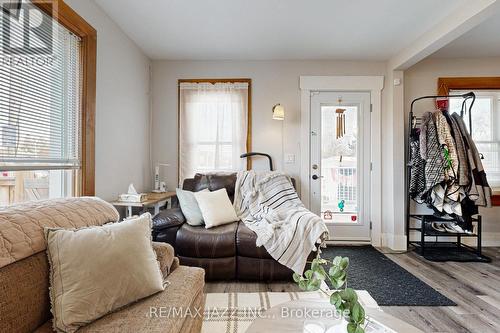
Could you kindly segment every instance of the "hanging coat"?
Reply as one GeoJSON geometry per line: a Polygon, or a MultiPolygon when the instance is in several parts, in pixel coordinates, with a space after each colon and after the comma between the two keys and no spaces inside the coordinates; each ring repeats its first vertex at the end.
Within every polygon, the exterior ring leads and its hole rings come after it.
{"type": "Polygon", "coordinates": [[[459,164],[456,146],[451,133],[451,129],[446,119],[441,110],[438,110],[433,113],[433,117],[435,121],[438,138],[440,145],[448,150],[450,163],[446,169],[447,177],[453,180],[458,178],[458,168],[459,164]]]}
{"type": "Polygon", "coordinates": [[[421,196],[425,196],[435,185],[439,184],[445,180],[445,162],[442,155],[442,150],[438,140],[436,128],[431,112],[428,112],[423,115],[422,121],[420,139],[421,137],[421,156],[425,161],[425,189],[421,196]],[[425,134],[425,139],[422,138],[425,134]],[[423,144],[426,147],[422,147],[423,144]]]}
{"type": "Polygon", "coordinates": [[[456,146],[457,154],[459,163],[458,172],[458,184],[467,188],[470,183],[470,176],[469,163],[466,150],[464,141],[461,132],[459,125],[454,117],[448,116],[447,119],[449,119],[452,131],[452,133],[456,146]]]}
{"type": "Polygon", "coordinates": [[[478,206],[491,207],[491,199],[492,191],[488,183],[484,169],[482,164],[481,157],[473,140],[467,129],[463,119],[457,114],[455,113],[451,115],[455,120],[460,130],[467,153],[469,164],[471,185],[467,193],[471,200],[478,206]]]}
{"type": "Polygon", "coordinates": [[[410,176],[409,191],[410,197],[416,200],[421,200],[421,195],[425,189],[425,161],[421,158],[419,131],[416,129],[412,129],[412,133],[410,139],[410,176]]]}

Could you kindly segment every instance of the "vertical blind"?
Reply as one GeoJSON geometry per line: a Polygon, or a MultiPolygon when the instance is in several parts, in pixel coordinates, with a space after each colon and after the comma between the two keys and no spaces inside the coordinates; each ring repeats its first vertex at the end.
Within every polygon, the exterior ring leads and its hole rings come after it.
{"type": "MultiPolygon", "coordinates": [[[[81,79],[80,56],[81,39],[43,13],[54,24],[45,26],[37,35],[38,40],[33,41],[35,47],[37,42],[53,46],[50,54],[35,54],[23,49],[23,54],[15,55],[1,54],[0,69],[0,170],[66,169],[79,168],[80,164],[81,100],[81,79]]],[[[0,11],[0,20],[10,20],[10,44],[14,46],[23,45],[23,16],[26,11],[26,5],[36,9],[34,5],[25,3],[18,19],[0,11]]]]}

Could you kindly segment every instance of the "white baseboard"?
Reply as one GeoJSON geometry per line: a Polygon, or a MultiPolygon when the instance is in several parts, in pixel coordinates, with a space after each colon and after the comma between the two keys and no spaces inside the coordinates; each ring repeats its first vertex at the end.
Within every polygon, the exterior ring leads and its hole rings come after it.
{"type": "Polygon", "coordinates": [[[405,235],[398,235],[386,233],[382,233],[382,247],[385,247],[395,251],[406,251],[407,248],[406,237],[405,235]]]}
{"type": "MultiPolygon", "coordinates": [[[[385,247],[395,251],[406,251],[406,235],[397,235],[386,233],[382,233],[382,247],[385,247]]],[[[500,232],[483,232],[482,239],[482,247],[500,247],[500,232]]],[[[353,245],[357,245],[368,244],[370,242],[362,239],[356,240],[348,240],[336,239],[334,240],[328,240],[326,243],[329,245],[346,245],[344,244],[353,245]]],[[[476,238],[471,238],[463,237],[462,242],[467,245],[476,246],[476,238]]],[[[412,240],[417,240],[417,233],[419,237],[420,233],[412,232],[412,240]]],[[[429,236],[426,240],[433,241],[434,237],[429,236]]],[[[456,238],[450,238],[449,241],[454,241],[456,238]]],[[[442,238],[443,242],[447,238],[442,238]]]]}
{"type": "MultiPolygon", "coordinates": [[[[500,245],[500,232],[483,232],[482,235],[482,246],[485,247],[499,247],[500,245]]],[[[472,246],[476,246],[476,240],[475,238],[471,239],[463,238],[463,243],[472,246]]]]}

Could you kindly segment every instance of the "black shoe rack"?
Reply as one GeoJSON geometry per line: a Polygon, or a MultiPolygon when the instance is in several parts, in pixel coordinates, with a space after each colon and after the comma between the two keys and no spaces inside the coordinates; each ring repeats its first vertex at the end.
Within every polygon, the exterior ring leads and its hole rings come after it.
{"type": "MultiPolygon", "coordinates": [[[[482,254],[482,248],[481,244],[482,240],[482,222],[481,215],[472,216],[473,234],[461,233],[441,232],[433,229],[431,224],[434,222],[457,222],[451,217],[446,216],[442,217],[433,215],[419,214],[410,214],[411,200],[409,193],[409,189],[411,169],[410,160],[410,133],[408,133],[407,144],[407,167],[406,188],[407,192],[406,211],[406,227],[407,249],[413,248],[426,259],[434,261],[483,262],[489,262],[492,260],[482,254]],[[463,239],[476,239],[476,247],[463,243],[463,239]],[[416,240],[412,240],[411,236],[415,236],[416,232],[416,240]]],[[[463,106],[464,109],[467,100],[472,100],[469,110],[469,129],[472,129],[472,121],[470,116],[471,110],[475,100],[475,95],[473,92],[460,95],[432,96],[426,96],[420,97],[412,101],[408,121],[408,128],[410,132],[413,125],[417,125],[421,122],[421,118],[414,116],[413,110],[415,102],[425,99],[460,97],[464,99],[463,106]]],[[[463,118],[463,111],[461,115],[463,118]]]]}
{"type": "Polygon", "coordinates": [[[489,262],[492,260],[482,254],[481,239],[482,226],[481,215],[478,215],[472,218],[473,227],[473,233],[460,233],[442,232],[434,230],[431,225],[434,222],[454,222],[454,220],[432,215],[422,215],[412,214],[408,216],[410,220],[407,227],[407,242],[408,248],[412,247],[423,257],[428,260],[433,261],[484,262],[489,262]],[[475,239],[475,247],[464,243],[463,239],[475,239]],[[417,232],[417,240],[413,240],[409,237],[413,233],[417,232]]]}

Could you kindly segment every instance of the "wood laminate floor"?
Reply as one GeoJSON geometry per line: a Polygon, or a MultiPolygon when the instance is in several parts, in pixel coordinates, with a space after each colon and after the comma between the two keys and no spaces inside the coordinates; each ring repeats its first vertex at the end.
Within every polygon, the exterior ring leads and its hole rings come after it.
{"type": "MultiPolygon", "coordinates": [[[[452,307],[418,307],[414,306],[404,307],[381,307],[384,311],[413,325],[426,332],[449,332],[500,333],[500,248],[484,248],[484,254],[492,258],[492,263],[463,263],[449,262],[441,263],[429,262],[412,252],[401,254],[386,253],[387,256],[413,274],[455,302],[458,306],[452,307]]],[[[293,282],[286,283],[211,282],[206,284],[205,293],[277,291],[300,291],[293,282]]]]}

